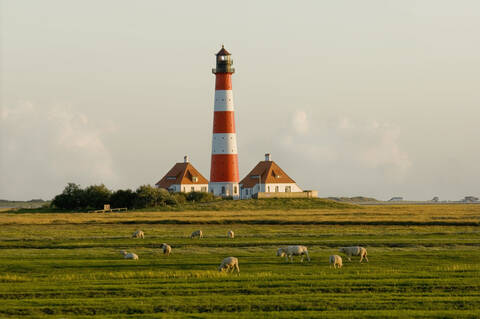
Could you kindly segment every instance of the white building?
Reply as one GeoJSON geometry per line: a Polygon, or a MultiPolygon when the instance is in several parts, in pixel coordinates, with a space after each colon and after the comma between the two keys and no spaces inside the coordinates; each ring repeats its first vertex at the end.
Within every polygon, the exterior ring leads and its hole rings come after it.
{"type": "Polygon", "coordinates": [[[294,180],[289,177],[276,163],[271,160],[270,154],[265,154],[265,161],[259,162],[245,178],[240,181],[240,194],[242,199],[251,198],[259,193],[273,193],[272,196],[278,195],[278,197],[283,197],[281,193],[290,193],[297,192],[295,193],[303,192],[301,188],[296,184],[294,180]]]}
{"type": "Polygon", "coordinates": [[[208,192],[208,180],[194,168],[192,164],[189,163],[188,156],[184,156],[184,163],[176,163],[172,169],[158,182],[154,185],[158,188],[162,188],[172,192],[208,192]]]}

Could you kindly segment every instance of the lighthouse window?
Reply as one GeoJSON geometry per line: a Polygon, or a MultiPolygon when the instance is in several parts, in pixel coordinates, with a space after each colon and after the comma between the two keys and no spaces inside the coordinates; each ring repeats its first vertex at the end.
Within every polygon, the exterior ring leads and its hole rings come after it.
{"type": "Polygon", "coordinates": [[[227,60],[227,56],[220,56],[220,60],[222,61],[226,61],[227,60]]]}

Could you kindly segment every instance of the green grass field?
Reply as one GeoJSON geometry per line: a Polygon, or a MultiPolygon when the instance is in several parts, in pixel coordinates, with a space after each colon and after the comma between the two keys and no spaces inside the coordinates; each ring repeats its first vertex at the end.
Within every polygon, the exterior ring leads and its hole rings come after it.
{"type": "Polygon", "coordinates": [[[406,205],[396,206],[340,208],[334,207],[316,210],[264,211],[168,212],[144,212],[116,214],[96,214],[0,213],[0,318],[226,318],[413,318],[479,318],[480,311],[480,205],[406,205]],[[337,252],[337,248],[346,245],[362,245],[367,247],[370,262],[360,264],[356,258],[349,262],[345,260],[343,269],[329,269],[328,256],[337,252]],[[308,246],[312,261],[289,263],[275,256],[276,248],[288,244],[302,244],[308,246]],[[219,273],[216,269],[223,257],[239,257],[240,275],[219,273]],[[124,260],[119,252],[122,248],[137,253],[139,261],[124,260]],[[162,256],[159,247],[162,242],[172,244],[172,256],[162,256]],[[195,229],[203,229],[205,238],[192,240],[187,236],[195,229]],[[129,238],[135,229],[142,229],[147,237],[143,240],[129,238]],[[225,238],[229,229],[235,230],[236,239],[225,238]]]}

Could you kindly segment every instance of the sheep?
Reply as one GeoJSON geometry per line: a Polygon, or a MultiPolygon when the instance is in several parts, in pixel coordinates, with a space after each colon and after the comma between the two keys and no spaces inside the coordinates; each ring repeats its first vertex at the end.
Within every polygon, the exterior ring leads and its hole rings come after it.
{"type": "Polygon", "coordinates": [[[341,253],[344,253],[347,257],[350,262],[351,260],[350,256],[360,256],[360,264],[364,258],[368,263],[367,252],[367,250],[363,247],[357,246],[353,246],[351,247],[343,247],[339,249],[340,254],[341,253]]]}
{"type": "Polygon", "coordinates": [[[144,239],[144,232],[140,230],[138,230],[132,234],[132,238],[139,238],[144,239]]]}
{"type": "Polygon", "coordinates": [[[235,236],[234,232],[232,231],[234,230],[229,230],[231,231],[228,231],[227,235],[228,237],[233,239],[235,236]]]}
{"type": "Polygon", "coordinates": [[[297,246],[290,246],[278,248],[277,252],[277,256],[286,258],[287,262],[289,257],[291,262],[293,262],[293,256],[302,256],[301,258],[301,262],[303,262],[304,256],[305,254],[307,257],[308,261],[310,261],[310,258],[308,252],[307,247],[299,245],[295,245],[297,246]]]}
{"type": "Polygon", "coordinates": [[[121,252],[123,255],[125,259],[131,259],[136,260],[140,259],[137,257],[139,256],[134,253],[128,253],[124,250],[121,251],[121,252]]]}
{"type": "Polygon", "coordinates": [[[163,253],[167,255],[168,256],[171,252],[171,246],[165,243],[162,243],[161,248],[163,249],[163,253]]]}
{"type": "Polygon", "coordinates": [[[192,233],[190,237],[191,238],[197,237],[202,238],[203,238],[203,234],[201,230],[199,230],[192,232],[192,233]]]}
{"type": "Polygon", "coordinates": [[[240,272],[238,264],[238,259],[235,257],[228,257],[224,259],[218,268],[219,272],[221,272],[224,270],[226,270],[226,272],[231,271],[233,271],[232,272],[236,270],[238,274],[240,272]]]}
{"type": "Polygon", "coordinates": [[[341,268],[342,266],[342,258],[340,256],[336,255],[332,255],[329,257],[330,267],[333,265],[334,268],[341,268]]]}

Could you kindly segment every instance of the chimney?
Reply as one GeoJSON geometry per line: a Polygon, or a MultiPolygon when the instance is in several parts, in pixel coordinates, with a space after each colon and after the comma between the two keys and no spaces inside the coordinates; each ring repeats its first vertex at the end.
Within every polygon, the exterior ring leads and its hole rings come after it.
{"type": "Polygon", "coordinates": [[[187,155],[185,155],[184,158],[184,163],[188,163],[189,161],[189,159],[187,155]]]}
{"type": "Polygon", "coordinates": [[[266,153],[265,156],[265,161],[271,161],[271,154],[270,153],[266,153]]]}

